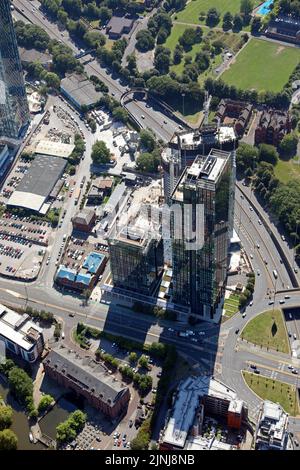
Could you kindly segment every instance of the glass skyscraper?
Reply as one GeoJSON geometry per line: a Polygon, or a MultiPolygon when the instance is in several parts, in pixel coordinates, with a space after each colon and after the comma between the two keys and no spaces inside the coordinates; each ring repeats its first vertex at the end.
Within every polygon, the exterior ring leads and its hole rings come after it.
{"type": "Polygon", "coordinates": [[[10,0],[1,0],[0,5],[0,138],[5,138],[18,139],[28,124],[30,117],[20,58],[12,18],[10,0]]]}
{"type": "Polygon", "coordinates": [[[233,227],[234,184],[235,176],[235,153],[222,151],[213,149],[207,157],[198,156],[190,167],[186,168],[178,182],[171,196],[173,220],[171,224],[172,260],[173,270],[173,302],[189,307],[191,313],[205,320],[212,320],[225,288],[228,263],[228,250],[233,227]],[[188,232],[187,225],[191,225],[195,234],[201,224],[202,241],[193,248],[191,244],[193,238],[188,232]],[[180,207],[182,215],[180,220],[175,220],[176,210],[176,205],[180,207]],[[189,206],[191,210],[190,215],[183,215],[189,206]],[[197,211],[197,207],[201,207],[201,211],[197,211]],[[201,220],[196,220],[201,214],[201,220]]]}

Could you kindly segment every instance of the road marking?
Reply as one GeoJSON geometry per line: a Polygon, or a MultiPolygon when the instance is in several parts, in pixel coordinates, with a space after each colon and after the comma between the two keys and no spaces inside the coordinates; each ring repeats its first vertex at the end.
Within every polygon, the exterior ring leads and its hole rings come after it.
{"type": "Polygon", "coordinates": [[[2,289],[1,287],[1,291],[2,290],[13,296],[17,298],[25,298],[22,295],[14,291],[7,289],[2,289]]]}
{"type": "MultiPolygon", "coordinates": [[[[278,374],[278,370],[275,368],[274,367],[262,364],[252,361],[251,361],[251,364],[253,364],[259,367],[267,370],[268,371],[272,371],[272,373],[274,373],[278,374]]],[[[290,372],[289,372],[282,370],[280,373],[284,375],[286,375],[295,379],[296,379],[295,374],[293,374],[290,372]]],[[[246,361],[246,362],[249,366],[250,362],[249,361],[246,361]]],[[[271,377],[272,379],[272,375],[271,373],[271,377]]]]}

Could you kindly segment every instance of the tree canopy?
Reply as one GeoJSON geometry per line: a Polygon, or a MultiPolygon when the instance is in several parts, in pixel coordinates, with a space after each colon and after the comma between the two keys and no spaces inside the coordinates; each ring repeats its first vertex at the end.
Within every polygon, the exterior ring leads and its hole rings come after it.
{"type": "Polygon", "coordinates": [[[92,152],[91,157],[93,161],[94,164],[105,164],[109,163],[110,159],[110,151],[104,141],[96,141],[93,146],[92,148],[92,152]]]}

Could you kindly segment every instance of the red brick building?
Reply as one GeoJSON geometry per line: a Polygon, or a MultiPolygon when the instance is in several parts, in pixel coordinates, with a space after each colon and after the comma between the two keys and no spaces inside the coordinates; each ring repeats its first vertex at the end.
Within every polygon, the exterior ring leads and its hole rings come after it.
{"type": "Polygon", "coordinates": [[[112,420],[126,412],[130,398],[130,392],[128,388],[111,376],[106,368],[89,357],[83,357],[76,352],[70,350],[63,345],[52,350],[48,355],[43,362],[45,373],[51,378],[64,387],[75,392],[75,394],[86,399],[90,405],[102,412],[112,420]]]}
{"type": "Polygon", "coordinates": [[[85,210],[81,212],[80,212],[72,219],[73,229],[76,230],[83,232],[91,232],[92,229],[95,223],[96,217],[96,213],[92,210],[85,210]]]}
{"type": "Polygon", "coordinates": [[[271,145],[278,146],[285,135],[291,131],[291,125],[288,112],[273,109],[269,109],[262,112],[259,123],[255,131],[255,145],[262,143],[266,143],[271,145]]]}
{"type": "Polygon", "coordinates": [[[218,108],[215,114],[214,121],[226,124],[231,124],[233,125],[237,135],[240,137],[244,134],[252,114],[253,108],[252,104],[246,102],[227,99],[222,99],[219,104],[218,108]]]}

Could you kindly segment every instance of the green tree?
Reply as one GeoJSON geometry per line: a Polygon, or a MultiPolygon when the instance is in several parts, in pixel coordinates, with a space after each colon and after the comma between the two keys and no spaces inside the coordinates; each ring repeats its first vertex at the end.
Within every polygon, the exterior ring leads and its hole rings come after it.
{"type": "Polygon", "coordinates": [[[216,26],[219,23],[220,19],[220,15],[219,11],[215,8],[213,7],[208,10],[206,17],[206,22],[207,26],[212,27],[216,26]]]}
{"type": "Polygon", "coordinates": [[[244,23],[245,24],[249,24],[250,19],[253,8],[253,4],[252,0],[241,0],[240,11],[243,17],[244,23]]]}
{"type": "Polygon", "coordinates": [[[226,12],[223,17],[223,28],[225,31],[231,29],[232,29],[233,16],[232,15],[230,12],[226,12]]]}
{"type": "Polygon", "coordinates": [[[259,144],[259,160],[262,161],[276,165],[276,164],[278,160],[278,153],[275,147],[271,145],[262,143],[264,144],[259,144]]]}
{"type": "Polygon", "coordinates": [[[235,32],[238,31],[242,30],[243,26],[243,19],[240,14],[236,14],[233,19],[233,29],[235,32]]]}
{"type": "Polygon", "coordinates": [[[38,412],[40,413],[44,411],[49,408],[49,406],[53,403],[54,399],[51,395],[43,395],[38,405],[38,412]]]}
{"type": "Polygon", "coordinates": [[[45,80],[48,86],[53,88],[58,89],[60,88],[60,79],[58,75],[57,74],[52,72],[48,72],[45,77],[45,80]]]}
{"type": "Polygon", "coordinates": [[[160,162],[160,153],[154,150],[153,152],[149,153],[146,152],[139,155],[136,160],[136,164],[138,171],[149,173],[156,173],[158,169],[158,166],[160,162]]]}
{"type": "Polygon", "coordinates": [[[115,119],[124,123],[127,123],[129,116],[127,110],[125,109],[121,106],[117,106],[113,111],[112,114],[114,118],[115,119]]]}
{"type": "Polygon", "coordinates": [[[146,52],[153,49],[155,45],[155,40],[154,38],[148,30],[142,30],[137,33],[136,38],[136,47],[139,51],[144,52],[146,52]]]}
{"type": "Polygon", "coordinates": [[[2,430],[10,427],[12,423],[12,417],[13,411],[11,407],[9,406],[4,405],[0,405],[0,428],[1,432],[2,430]]]}
{"type": "Polygon", "coordinates": [[[154,135],[151,130],[147,129],[142,129],[140,133],[140,142],[143,147],[149,152],[152,152],[154,149],[156,145],[156,140],[154,135]]]}
{"type": "Polygon", "coordinates": [[[138,362],[141,367],[146,368],[148,367],[148,360],[146,356],[144,355],[142,355],[139,359],[139,361],[138,362]]]}
{"type": "Polygon", "coordinates": [[[33,384],[32,380],[29,376],[24,370],[17,367],[13,367],[9,373],[8,378],[10,389],[13,394],[17,399],[20,403],[25,404],[27,398],[32,398],[33,390],[33,384]]]}
{"type": "Polygon", "coordinates": [[[259,153],[257,148],[243,142],[241,142],[237,150],[236,157],[237,168],[241,173],[250,168],[252,172],[253,172],[256,166],[258,158],[258,153],[259,153]]]}
{"type": "Polygon", "coordinates": [[[0,450],[6,451],[9,450],[16,450],[17,448],[18,441],[17,437],[14,432],[9,429],[4,429],[6,430],[0,431],[0,450]]]}
{"type": "Polygon", "coordinates": [[[135,352],[131,352],[129,355],[129,362],[134,364],[135,362],[136,364],[137,358],[137,353],[135,352]]]}
{"type": "Polygon", "coordinates": [[[293,157],[297,154],[298,138],[297,134],[295,133],[289,133],[291,134],[286,134],[283,138],[279,146],[280,153],[281,153],[283,157],[285,157],[289,158],[293,157]]]}
{"type": "Polygon", "coordinates": [[[104,164],[109,163],[110,159],[110,151],[104,141],[96,141],[93,146],[92,148],[92,152],[91,157],[93,161],[94,164],[104,164]]]}

